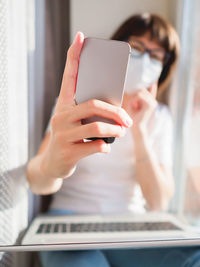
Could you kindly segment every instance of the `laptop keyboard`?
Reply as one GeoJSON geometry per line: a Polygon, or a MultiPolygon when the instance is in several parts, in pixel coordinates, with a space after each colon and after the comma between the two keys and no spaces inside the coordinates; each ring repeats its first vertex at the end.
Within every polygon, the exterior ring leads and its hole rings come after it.
{"type": "Polygon", "coordinates": [[[170,222],[107,222],[105,223],[54,223],[40,224],[38,228],[36,233],[38,234],[53,233],[75,233],[96,232],[122,232],[143,231],[156,231],[177,230],[182,230],[170,222]]]}

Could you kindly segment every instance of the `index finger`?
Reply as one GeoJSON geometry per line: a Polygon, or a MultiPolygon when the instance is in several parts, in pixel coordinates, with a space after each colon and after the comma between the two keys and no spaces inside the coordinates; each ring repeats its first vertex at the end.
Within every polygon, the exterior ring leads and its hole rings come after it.
{"type": "Polygon", "coordinates": [[[71,104],[71,106],[74,102],[74,98],[76,83],[78,71],[79,59],[81,51],[84,41],[84,36],[82,32],[78,32],[75,38],[73,43],[70,47],[68,51],[67,56],[64,73],[63,76],[61,88],[56,107],[56,111],[60,110],[64,110],[63,109],[66,104],[71,104]]]}

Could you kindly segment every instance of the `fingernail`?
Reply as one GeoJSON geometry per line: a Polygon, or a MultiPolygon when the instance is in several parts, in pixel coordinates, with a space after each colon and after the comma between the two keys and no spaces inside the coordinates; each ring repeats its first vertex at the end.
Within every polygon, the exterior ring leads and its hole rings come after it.
{"type": "Polygon", "coordinates": [[[133,123],[133,120],[131,118],[127,118],[125,122],[128,127],[131,127],[133,123]]]}
{"type": "Polygon", "coordinates": [[[77,40],[78,36],[79,36],[81,43],[84,39],[84,34],[83,33],[79,31],[80,32],[77,32],[75,37],[73,41],[74,44],[77,40]]]}
{"type": "Polygon", "coordinates": [[[103,146],[103,153],[109,153],[111,150],[111,148],[109,144],[104,143],[103,146]]]}

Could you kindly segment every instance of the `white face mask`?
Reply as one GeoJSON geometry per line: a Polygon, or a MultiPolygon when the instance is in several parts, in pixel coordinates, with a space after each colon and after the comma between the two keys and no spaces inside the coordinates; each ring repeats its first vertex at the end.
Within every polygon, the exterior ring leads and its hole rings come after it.
{"type": "Polygon", "coordinates": [[[155,59],[152,59],[148,56],[150,55],[146,53],[139,57],[137,57],[131,56],[129,62],[127,75],[125,85],[125,92],[129,94],[131,94],[139,89],[143,89],[144,88],[148,89],[152,84],[158,80],[162,71],[163,66],[162,63],[155,59]]]}

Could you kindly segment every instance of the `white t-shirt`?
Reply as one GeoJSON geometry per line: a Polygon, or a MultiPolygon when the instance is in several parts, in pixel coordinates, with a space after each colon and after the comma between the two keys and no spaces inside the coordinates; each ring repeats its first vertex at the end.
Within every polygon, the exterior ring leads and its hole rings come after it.
{"type": "MultiPolygon", "coordinates": [[[[109,213],[126,212],[130,211],[135,212],[145,212],[145,200],[142,194],[141,189],[137,181],[135,171],[134,142],[129,128],[125,137],[121,138],[116,138],[114,143],[111,146],[111,152],[107,154],[98,153],[87,157],[79,161],[76,170],[72,176],[67,179],[65,179],[61,188],[58,192],[54,194],[53,200],[51,204],[51,209],[59,209],[72,210],[81,213],[109,213]]],[[[151,121],[151,128],[152,130],[149,137],[152,147],[156,154],[160,163],[164,165],[171,166],[172,164],[172,125],[171,116],[167,107],[163,105],[159,104],[151,121]]]]}

